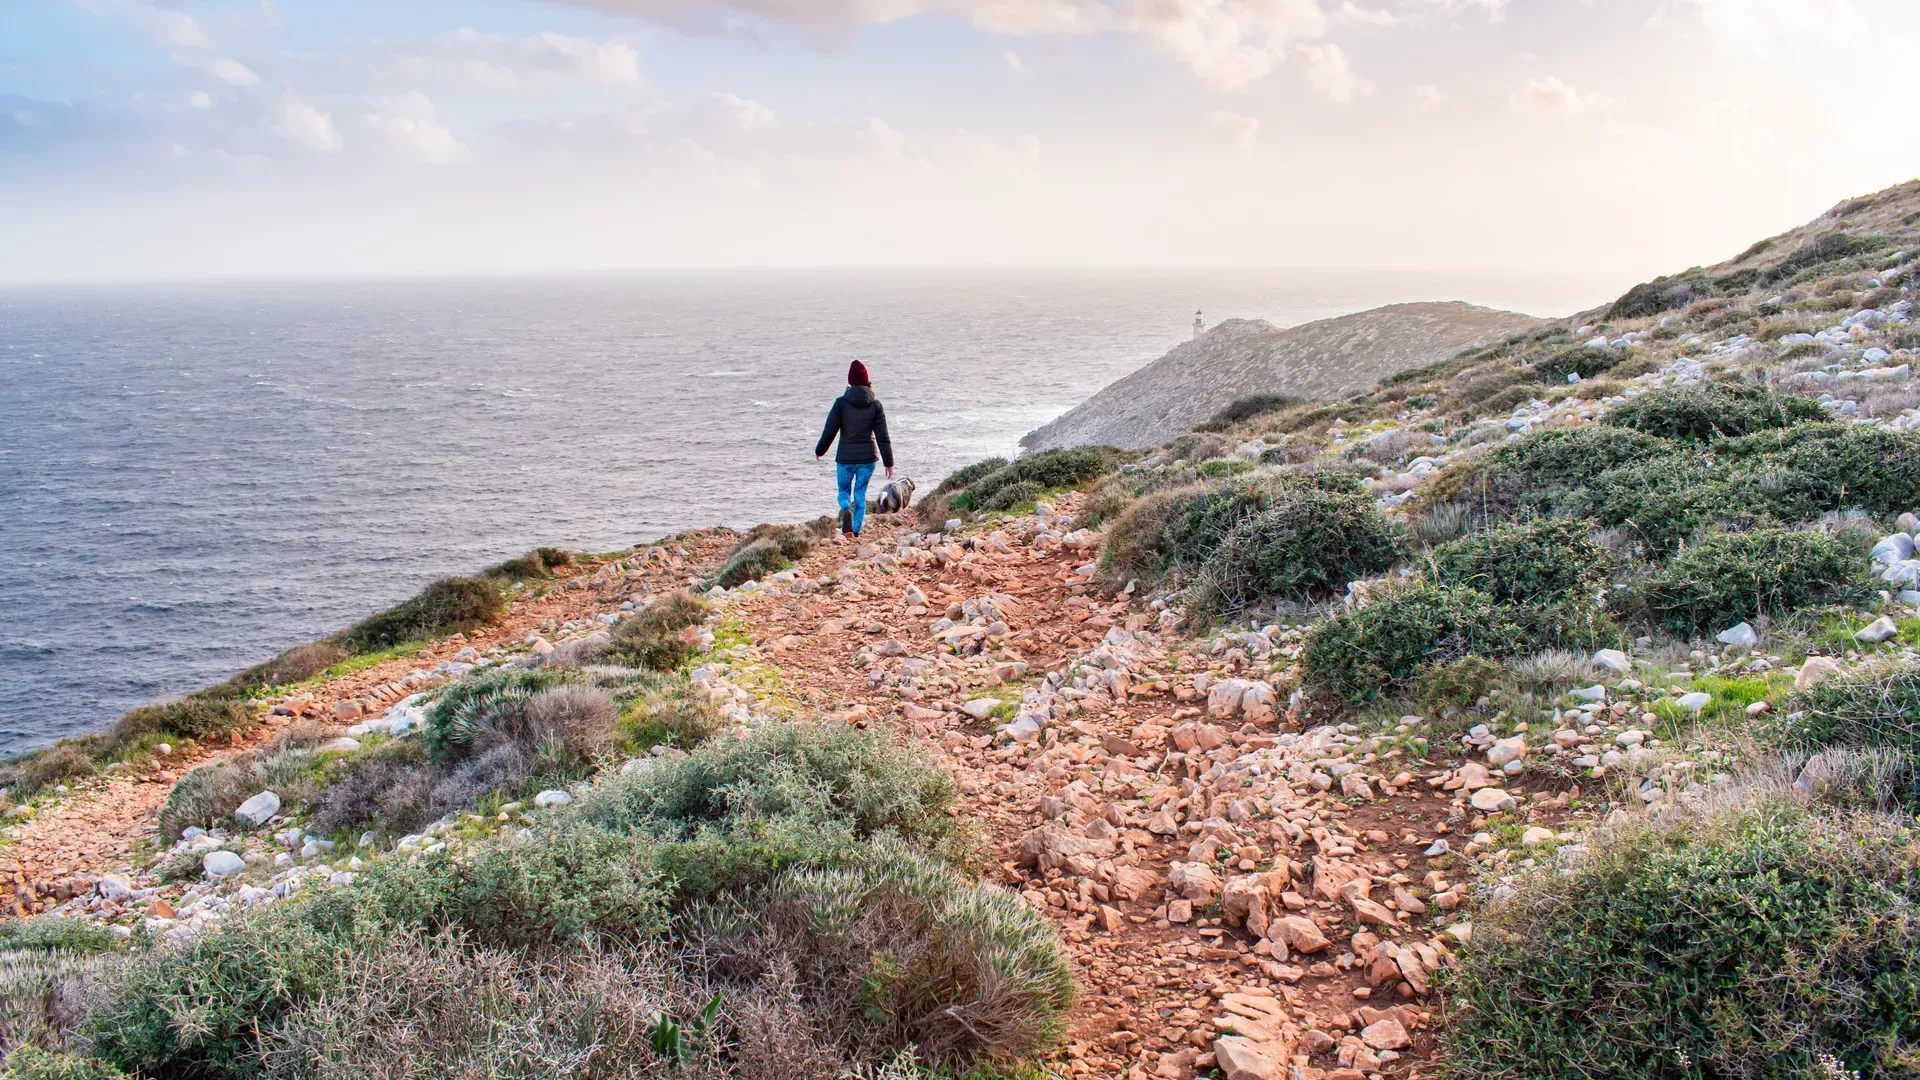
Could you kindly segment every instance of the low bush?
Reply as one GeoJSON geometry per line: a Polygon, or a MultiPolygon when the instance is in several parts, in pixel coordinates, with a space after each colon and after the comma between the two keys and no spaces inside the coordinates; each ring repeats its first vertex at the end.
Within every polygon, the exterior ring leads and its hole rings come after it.
{"type": "Polygon", "coordinates": [[[1690,1080],[1696,1078],[1896,1077],[1909,1075],[1920,1038],[1920,917],[1920,868],[1910,824],[1818,819],[1788,805],[1770,804],[1711,821],[1687,821],[1602,842],[1573,871],[1541,872],[1502,907],[1481,911],[1461,968],[1452,975],[1440,1056],[1453,1076],[1513,1080],[1690,1080]]]}
{"type": "Polygon", "coordinates": [[[338,645],[328,642],[316,642],[293,647],[271,659],[244,671],[230,680],[233,685],[242,689],[291,685],[313,678],[347,658],[348,654],[338,645]]]}
{"type": "Polygon", "coordinates": [[[1504,670],[1500,664],[1479,656],[1469,655],[1448,662],[1428,665],[1416,674],[1414,686],[1423,708],[1433,715],[1444,715],[1450,710],[1462,710],[1472,708],[1496,686],[1504,670]]]}
{"type": "Polygon", "coordinates": [[[1222,431],[1232,426],[1255,418],[1262,415],[1294,407],[1302,403],[1301,399],[1275,393],[1256,393],[1234,399],[1196,429],[1200,431],[1222,431]]]}
{"type": "Polygon", "coordinates": [[[1707,442],[1723,437],[1738,436],[1827,419],[1827,412],[1813,399],[1777,394],[1765,387],[1746,384],[1710,383],[1652,390],[1615,407],[1603,419],[1607,425],[1668,439],[1707,442]]]}
{"type": "Polygon", "coordinates": [[[572,565],[572,554],[564,550],[550,547],[541,547],[488,569],[480,576],[501,579],[506,581],[542,579],[550,577],[553,570],[572,565]]]}
{"type": "Polygon", "coordinates": [[[1796,505],[1783,506],[1776,516],[1789,520],[1831,510],[1858,508],[1884,515],[1910,511],[1920,494],[1920,433],[1901,433],[1864,425],[1816,423],[1716,442],[1715,456],[1751,473],[1791,473],[1793,491],[1803,493],[1796,505]]]}
{"type": "Polygon", "coordinates": [[[1101,572],[1117,584],[1128,580],[1157,581],[1165,575],[1171,562],[1168,528],[1174,517],[1192,499],[1202,495],[1209,489],[1194,486],[1165,489],[1149,493],[1128,505],[1116,518],[1108,531],[1100,560],[1101,572]]]}
{"type": "Polygon", "coordinates": [[[1702,537],[1640,583],[1634,592],[1625,596],[1621,606],[1681,635],[1715,632],[1763,616],[1776,616],[1812,606],[1852,602],[1865,593],[1866,552],[1858,536],[1763,528],[1749,533],[1712,533],[1702,537]]]}
{"type": "Polygon", "coordinates": [[[497,621],[504,610],[504,601],[494,580],[483,577],[447,577],[429,584],[421,593],[385,611],[371,615],[348,628],[337,639],[340,644],[357,653],[374,652],[411,641],[471,630],[497,621]]]}
{"type": "Polygon", "coordinates": [[[1606,316],[1608,320],[1645,318],[1692,304],[1696,300],[1711,293],[1714,287],[1704,275],[1696,272],[1694,276],[1679,278],[1662,277],[1636,286],[1620,297],[1609,309],[1606,316]]]}
{"type": "Polygon", "coordinates": [[[1304,601],[1344,589],[1349,581],[1374,575],[1393,564],[1403,540],[1400,528],[1381,514],[1372,499],[1365,496],[1335,493],[1305,487],[1273,497],[1267,505],[1244,515],[1228,529],[1215,550],[1206,556],[1200,581],[1203,610],[1236,614],[1253,604],[1271,600],[1304,601]]]}
{"type": "Polygon", "coordinates": [[[1920,760],[1920,666],[1910,665],[1878,671],[1869,671],[1829,680],[1795,696],[1791,711],[1802,715],[1791,723],[1792,734],[1811,747],[1861,747],[1888,748],[1920,760]]]}
{"type": "Polygon", "coordinates": [[[1442,584],[1474,588],[1506,603],[1528,603],[1571,600],[1596,603],[1603,578],[1603,551],[1595,541],[1591,522],[1565,519],[1544,519],[1500,525],[1438,547],[1431,554],[1430,578],[1442,584]]]}
{"type": "Polygon", "coordinates": [[[1614,370],[1624,357],[1619,351],[1609,348],[1590,348],[1583,344],[1560,349],[1535,361],[1533,371],[1536,377],[1551,384],[1566,384],[1570,376],[1577,375],[1582,380],[1589,380],[1614,370]]]}
{"type": "Polygon", "coordinates": [[[1770,284],[1793,279],[1808,271],[1824,268],[1873,253],[1890,245],[1890,239],[1881,235],[1856,235],[1837,229],[1803,245],[1763,273],[1760,280],[1770,284]]]}
{"type": "Polygon", "coordinates": [[[624,699],[616,729],[619,743],[629,752],[643,752],[663,743],[683,749],[692,749],[718,732],[725,721],[715,704],[684,675],[673,674],[660,676],[647,676],[629,683],[622,691],[624,699]]]}
{"type": "Polygon", "coordinates": [[[848,867],[791,872],[770,891],[764,918],[768,945],[793,958],[803,983],[833,988],[839,1011],[866,1028],[865,1037],[884,1046],[911,1045],[933,1062],[1009,1061],[1042,1052],[1060,1041],[1076,995],[1072,973],[1046,918],[1016,895],[997,888],[969,884],[947,865],[894,843],[883,843],[848,867]]]}
{"type": "Polygon", "coordinates": [[[1424,583],[1398,589],[1359,608],[1341,612],[1308,632],[1303,653],[1303,679],[1314,691],[1348,702],[1361,702],[1404,687],[1425,666],[1449,663],[1471,654],[1494,658],[1510,657],[1535,646],[1524,627],[1513,618],[1510,607],[1477,590],[1424,583]]]}
{"type": "Polygon", "coordinates": [[[317,795],[310,807],[314,829],[323,836],[372,827],[397,835],[416,832],[448,811],[435,812],[435,789],[439,781],[415,741],[407,740],[385,745],[354,760],[317,795]]]}
{"type": "Polygon", "coordinates": [[[813,542],[812,534],[804,527],[761,525],[752,530],[728,556],[721,566],[705,583],[705,587],[734,588],[750,580],[757,580],[765,575],[789,568],[810,553],[813,542]]]}
{"type": "Polygon", "coordinates": [[[576,677],[563,669],[547,668],[531,669],[504,667],[481,670],[465,677],[443,690],[426,712],[425,742],[429,755],[436,760],[458,759],[486,749],[503,739],[513,740],[515,734],[523,732],[529,703],[541,692],[564,685],[576,677]]]}
{"type": "Polygon", "coordinates": [[[640,612],[616,625],[612,632],[611,654],[637,666],[656,671],[672,671],[684,664],[693,653],[694,647],[688,636],[689,631],[703,623],[712,609],[706,601],[690,593],[682,591],[662,597],[640,612]]]}
{"type": "Polygon", "coordinates": [[[947,495],[964,490],[979,480],[1004,468],[1009,464],[1006,458],[996,456],[987,458],[956,470],[950,474],[929,494],[934,495],[947,495]]]}
{"type": "Polygon", "coordinates": [[[976,508],[983,511],[1005,511],[1010,510],[1024,503],[1030,503],[1039,499],[1047,490],[1036,481],[1021,481],[997,488],[993,493],[977,503],[976,508]]]}
{"type": "Polygon", "coordinates": [[[97,763],[82,743],[63,741],[40,751],[25,755],[0,767],[0,784],[4,784],[10,797],[20,800],[29,798],[48,787],[67,781],[94,776],[97,763]]]}
{"type": "Polygon", "coordinates": [[[195,693],[179,700],[156,705],[142,706],[127,712],[116,725],[116,735],[128,741],[146,735],[205,741],[250,730],[257,722],[257,717],[246,705],[236,700],[195,693]]]}
{"type": "Polygon", "coordinates": [[[15,1045],[0,1062],[0,1080],[124,1080],[128,1074],[103,1062],[76,1054],[50,1052],[37,1047],[15,1045]]]}
{"type": "MultiPolygon", "coordinates": [[[[967,480],[962,489],[955,488],[950,500],[953,505],[971,509],[985,509],[1003,489],[1023,485],[1034,485],[1034,496],[1051,489],[1078,486],[1112,472],[1118,461],[1118,452],[1106,447],[1079,447],[1043,451],[1018,458],[995,469],[967,480]]],[[[999,509],[1015,503],[1001,503],[999,509]]],[[[955,479],[951,476],[941,487],[955,479]]]]}
{"type": "Polygon", "coordinates": [[[49,915],[29,918],[17,918],[0,923],[0,953],[15,952],[47,952],[54,951],[78,955],[95,955],[115,951],[124,945],[124,941],[106,926],[83,918],[69,918],[49,915]]]}
{"type": "Polygon", "coordinates": [[[259,791],[260,774],[256,765],[223,761],[197,767],[185,774],[172,788],[158,815],[159,828],[164,836],[174,840],[189,826],[208,828],[231,823],[231,814],[246,800],[259,791]]]}

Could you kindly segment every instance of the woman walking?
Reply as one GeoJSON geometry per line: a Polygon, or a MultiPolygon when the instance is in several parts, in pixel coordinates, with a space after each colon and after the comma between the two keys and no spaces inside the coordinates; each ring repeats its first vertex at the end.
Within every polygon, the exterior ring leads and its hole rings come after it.
{"type": "Polygon", "coordinates": [[[866,491],[877,461],[883,463],[887,478],[893,477],[894,461],[883,407],[872,391],[869,375],[863,364],[857,360],[852,362],[847,376],[848,388],[832,405],[816,450],[816,458],[822,458],[838,436],[839,446],[836,456],[839,515],[838,524],[842,533],[849,537],[858,536],[864,523],[866,508],[866,491]]]}

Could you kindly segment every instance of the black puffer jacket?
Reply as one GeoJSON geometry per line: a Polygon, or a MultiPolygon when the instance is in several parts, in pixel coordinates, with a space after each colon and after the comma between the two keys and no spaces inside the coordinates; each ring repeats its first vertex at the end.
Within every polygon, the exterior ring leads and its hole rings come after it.
{"type": "Polygon", "coordinates": [[[875,442],[878,446],[878,459],[888,468],[893,467],[894,461],[883,407],[868,387],[850,386],[831,408],[821,437],[816,448],[816,456],[823,456],[838,435],[840,441],[835,461],[840,464],[873,464],[876,460],[875,442]]]}

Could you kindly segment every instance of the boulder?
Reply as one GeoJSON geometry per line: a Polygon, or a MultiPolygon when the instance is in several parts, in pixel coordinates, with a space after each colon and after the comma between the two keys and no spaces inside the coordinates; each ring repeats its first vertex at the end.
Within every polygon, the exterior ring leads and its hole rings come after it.
{"type": "Polygon", "coordinates": [[[1362,1029],[1360,1038],[1368,1047],[1378,1050],[1402,1050],[1411,1045],[1411,1039],[1404,1027],[1398,1020],[1389,1018],[1378,1020],[1362,1029]]]}
{"type": "Polygon", "coordinates": [[[1283,942],[1292,951],[1304,954],[1314,954],[1329,948],[1331,943],[1314,922],[1304,916],[1288,915],[1270,925],[1270,937],[1283,942]]]}
{"type": "Polygon", "coordinates": [[[1475,791],[1470,798],[1470,804],[1476,809],[1485,812],[1498,812],[1518,803],[1514,797],[1501,788],[1495,787],[1486,787],[1475,791]]]}
{"type": "Polygon", "coordinates": [[[1860,641],[1873,644],[1883,643],[1898,635],[1898,626],[1890,617],[1883,615],[1864,628],[1856,632],[1854,636],[1860,641]]]}
{"type": "Polygon", "coordinates": [[[1169,884],[1177,892],[1188,900],[1198,903],[1210,903],[1221,894],[1223,884],[1217,873],[1209,866],[1202,863],[1174,862],[1169,865],[1169,884]]]}
{"type": "Polygon", "coordinates": [[[1625,653],[1616,649],[1600,649],[1593,654],[1591,662],[1594,666],[1617,674],[1628,674],[1631,670],[1631,661],[1625,653]]]}
{"type": "Polygon", "coordinates": [[[203,859],[203,871],[209,879],[225,878],[239,873],[245,869],[245,860],[234,852],[223,850],[215,850],[207,854],[203,859]]]}
{"type": "Polygon", "coordinates": [[[1276,1053],[1277,1048],[1239,1036],[1220,1036],[1213,1044],[1217,1067],[1226,1080],[1277,1080],[1284,1076],[1285,1059],[1276,1053]]]}
{"type": "Polygon", "coordinates": [[[545,789],[536,794],[533,801],[535,806],[541,808],[548,808],[569,805],[573,800],[572,794],[560,789],[545,789]]]}
{"type": "Polygon", "coordinates": [[[234,812],[235,821],[244,827],[256,828],[264,824],[278,813],[281,807],[281,800],[277,793],[269,790],[260,792],[243,802],[234,812]]]}
{"type": "Polygon", "coordinates": [[[1757,634],[1749,623],[1743,621],[1717,634],[1715,639],[1723,644],[1742,649],[1752,649],[1758,642],[1757,634]]]}
{"type": "Polygon", "coordinates": [[[1510,763],[1525,758],[1528,748],[1525,738],[1520,736],[1495,741],[1486,753],[1488,763],[1493,766],[1502,768],[1510,763]]]}

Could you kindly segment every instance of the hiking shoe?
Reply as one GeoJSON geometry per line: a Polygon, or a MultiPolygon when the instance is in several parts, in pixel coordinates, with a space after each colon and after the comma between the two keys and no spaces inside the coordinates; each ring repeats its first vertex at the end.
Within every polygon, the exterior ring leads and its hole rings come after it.
{"type": "Polygon", "coordinates": [[[838,520],[839,531],[846,535],[854,535],[851,522],[851,513],[850,509],[843,509],[839,511],[838,520]]]}

